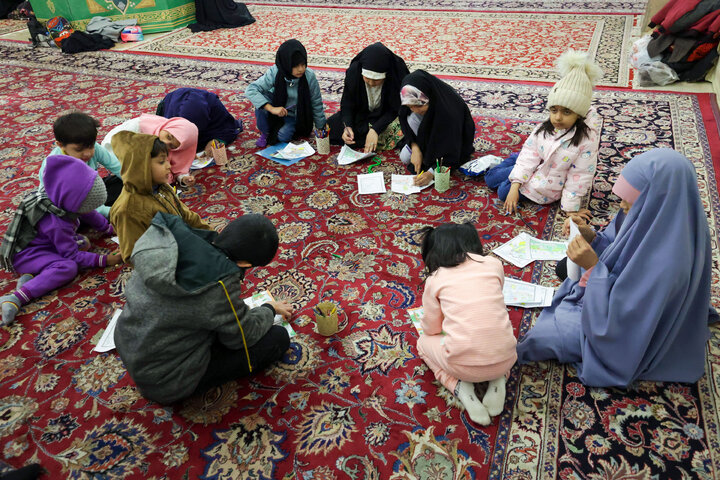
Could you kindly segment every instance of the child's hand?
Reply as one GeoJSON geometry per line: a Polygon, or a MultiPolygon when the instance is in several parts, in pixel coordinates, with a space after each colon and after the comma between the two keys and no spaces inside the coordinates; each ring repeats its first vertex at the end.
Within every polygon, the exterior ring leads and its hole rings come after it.
{"type": "Polygon", "coordinates": [[[586,241],[581,234],[573,239],[568,246],[567,253],[567,257],[582,268],[588,270],[593,267],[598,263],[598,256],[587,241],[586,241]]]}
{"type": "Polygon", "coordinates": [[[285,320],[289,320],[294,312],[292,305],[286,302],[282,301],[278,302],[279,301],[268,302],[275,310],[276,314],[281,315],[285,320]]]}
{"type": "Polygon", "coordinates": [[[519,193],[520,183],[513,183],[509,191],[503,207],[507,215],[513,214],[516,210],[519,199],[519,193]]]}
{"type": "Polygon", "coordinates": [[[287,110],[283,107],[278,107],[270,106],[267,110],[272,114],[280,117],[284,117],[288,114],[287,110]]]}
{"type": "Polygon", "coordinates": [[[180,175],[178,176],[178,180],[181,184],[183,186],[188,187],[193,186],[196,182],[194,175],[186,174],[184,175],[180,175]]]}
{"type": "MultiPolygon", "coordinates": [[[[573,212],[572,214],[579,217],[583,219],[585,223],[589,222],[592,218],[591,212],[587,209],[584,208],[577,211],[578,212],[573,212]]],[[[579,224],[576,220],[576,224],[578,224],[579,226],[579,224]]]]}
{"type": "Polygon", "coordinates": [[[113,266],[122,263],[122,257],[120,253],[113,253],[108,255],[107,256],[106,261],[106,265],[109,266],[113,266]]]}
{"type": "Polygon", "coordinates": [[[345,127],[343,131],[342,138],[345,144],[351,145],[355,143],[354,138],[354,133],[351,127],[345,127]]]}

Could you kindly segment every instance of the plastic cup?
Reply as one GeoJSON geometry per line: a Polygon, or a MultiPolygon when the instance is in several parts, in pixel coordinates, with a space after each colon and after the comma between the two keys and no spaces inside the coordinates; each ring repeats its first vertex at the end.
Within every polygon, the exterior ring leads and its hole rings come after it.
{"type": "Polygon", "coordinates": [[[320,302],[315,309],[316,323],[316,329],[318,333],[324,336],[331,336],[339,331],[339,326],[337,308],[335,304],[331,302],[320,302]]]}
{"type": "Polygon", "coordinates": [[[434,172],[434,185],[435,189],[438,193],[442,193],[446,191],[450,188],[450,169],[447,167],[441,167],[434,172]]]}
{"type": "Polygon", "coordinates": [[[322,138],[316,136],[316,149],[319,154],[326,155],[330,153],[330,141],[329,136],[326,136],[322,138]]]}
{"type": "Polygon", "coordinates": [[[212,156],[216,165],[221,166],[228,164],[227,152],[224,144],[217,148],[211,146],[212,156]]]}

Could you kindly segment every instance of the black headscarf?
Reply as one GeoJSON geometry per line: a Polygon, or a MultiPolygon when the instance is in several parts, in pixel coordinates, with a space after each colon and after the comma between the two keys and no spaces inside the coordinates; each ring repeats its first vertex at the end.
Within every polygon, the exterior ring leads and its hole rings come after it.
{"type": "Polygon", "coordinates": [[[252,24],[255,20],[244,3],[235,2],[234,0],[195,0],[195,13],[196,23],[187,26],[192,32],[207,31],[223,28],[233,28],[252,24]]]}
{"type": "Polygon", "coordinates": [[[346,72],[344,89],[341,101],[341,114],[344,125],[353,128],[356,139],[364,138],[368,130],[368,123],[372,123],[373,128],[379,135],[397,117],[400,104],[400,98],[399,94],[402,79],[410,73],[403,59],[395,54],[381,43],[377,42],[363,49],[352,61],[346,72]],[[363,69],[386,74],[382,87],[381,102],[380,108],[370,117],[367,94],[362,74],[363,69]]]}
{"type": "Polygon", "coordinates": [[[425,170],[435,167],[437,159],[443,158],[443,165],[453,168],[457,167],[469,160],[474,149],[473,144],[475,132],[475,125],[467,105],[455,90],[443,81],[423,70],[417,70],[403,78],[401,89],[404,85],[412,85],[429,97],[428,110],[424,115],[416,136],[408,124],[407,118],[411,111],[408,106],[400,106],[399,118],[404,136],[409,145],[414,142],[418,144],[423,154],[423,164],[425,170]]]}
{"type": "MultiPolygon", "coordinates": [[[[281,44],[277,51],[275,62],[278,72],[275,78],[272,106],[285,106],[287,100],[287,81],[299,81],[296,117],[296,126],[294,138],[309,136],[313,125],[313,115],[309,85],[305,74],[299,79],[292,76],[292,67],[301,64],[307,65],[307,52],[301,42],[295,39],[290,39],[281,44]],[[302,60],[298,64],[298,58],[302,60]]],[[[268,144],[277,143],[277,132],[284,124],[284,118],[269,114],[269,120],[270,130],[268,138],[268,144]]]]}
{"type": "Polygon", "coordinates": [[[229,259],[235,262],[243,260],[251,263],[252,266],[263,266],[270,263],[278,250],[279,240],[276,228],[268,218],[260,214],[246,214],[232,221],[220,232],[213,242],[215,246],[223,251],[229,259]]]}

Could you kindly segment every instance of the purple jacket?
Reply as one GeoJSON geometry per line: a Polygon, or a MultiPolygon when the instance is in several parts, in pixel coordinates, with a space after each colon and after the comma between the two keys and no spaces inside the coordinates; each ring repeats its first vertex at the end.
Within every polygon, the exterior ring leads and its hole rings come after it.
{"type": "MultiPolygon", "coordinates": [[[[17,271],[37,270],[33,266],[43,267],[48,264],[48,256],[59,256],[76,262],[80,268],[106,267],[106,256],[79,250],[77,242],[77,229],[81,221],[98,231],[109,234],[114,231],[106,218],[95,210],[72,219],[59,217],[48,213],[36,225],[37,235],[24,249],[15,255],[13,262],[17,271]]],[[[43,181],[49,199],[57,206],[69,212],[75,212],[82,204],[93,185],[97,172],[78,159],[63,155],[52,155],[47,158],[43,181]]]]}

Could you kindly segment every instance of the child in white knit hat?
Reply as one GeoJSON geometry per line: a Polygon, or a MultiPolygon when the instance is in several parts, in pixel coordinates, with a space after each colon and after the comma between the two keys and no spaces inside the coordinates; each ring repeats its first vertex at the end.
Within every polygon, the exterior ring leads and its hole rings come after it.
{"type": "Polygon", "coordinates": [[[560,199],[562,209],[566,212],[576,212],[580,210],[582,198],[590,188],[596,167],[600,128],[603,121],[591,105],[593,85],[603,74],[602,70],[590,60],[587,53],[569,50],[558,59],[558,68],[563,78],[552,87],[548,96],[547,107],[549,118],[535,129],[524,145],[520,153],[512,155],[503,162],[486,173],[485,179],[488,186],[498,190],[498,197],[504,201],[504,210],[509,214],[514,212],[520,199],[526,199],[539,204],[548,204],[560,199]]]}

